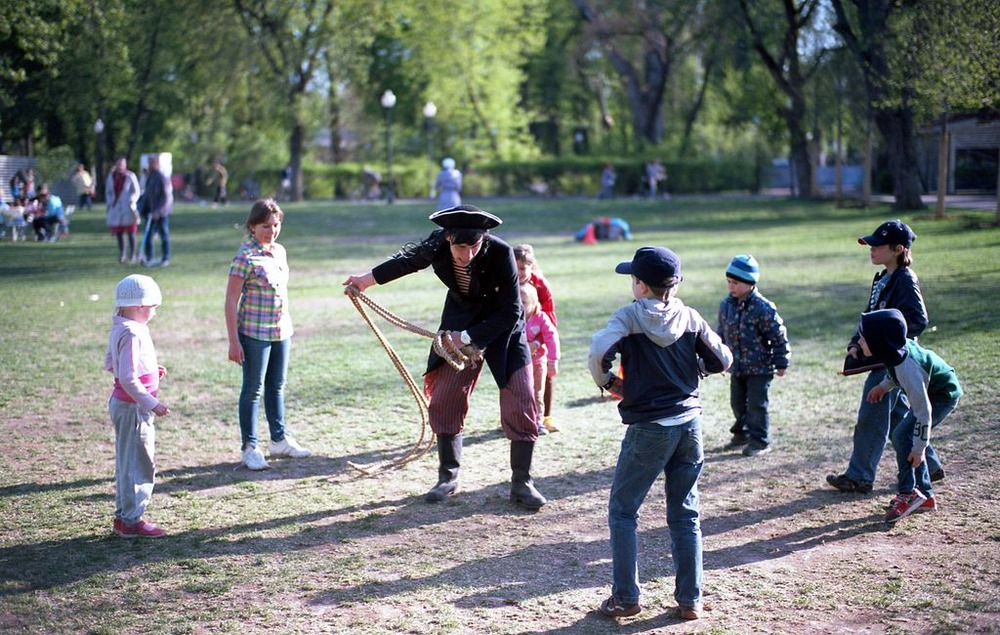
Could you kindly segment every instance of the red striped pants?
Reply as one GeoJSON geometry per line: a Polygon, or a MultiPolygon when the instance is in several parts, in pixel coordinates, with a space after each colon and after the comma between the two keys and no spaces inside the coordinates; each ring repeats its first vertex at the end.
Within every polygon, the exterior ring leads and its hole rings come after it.
{"type": "MultiPolygon", "coordinates": [[[[429,422],[433,432],[438,435],[455,435],[463,431],[465,418],[469,409],[469,400],[478,382],[483,365],[458,371],[445,363],[424,376],[424,391],[429,400],[429,422]]],[[[537,441],[537,429],[538,407],[535,399],[532,369],[530,364],[514,372],[507,380],[507,385],[499,391],[501,424],[507,438],[513,441],[537,441]]]]}

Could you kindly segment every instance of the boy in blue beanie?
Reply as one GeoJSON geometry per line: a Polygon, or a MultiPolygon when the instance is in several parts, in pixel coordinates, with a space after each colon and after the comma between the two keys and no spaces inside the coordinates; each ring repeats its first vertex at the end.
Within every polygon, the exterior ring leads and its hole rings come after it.
{"type": "Polygon", "coordinates": [[[756,285],[760,277],[759,265],[753,255],[739,254],[732,259],[726,270],[729,294],[720,304],[717,331],[732,351],[734,360],[730,370],[731,406],[736,420],[730,430],[733,436],[728,447],[744,446],[743,451],[744,456],[759,456],[771,451],[771,440],[769,432],[768,394],[773,375],[784,376],[789,364],[789,350],[786,330],[774,304],[758,292],[756,285]]]}
{"type": "Polygon", "coordinates": [[[896,453],[898,469],[897,493],[884,520],[892,524],[916,510],[937,510],[925,455],[929,442],[930,430],[946,418],[955,408],[963,393],[954,369],[935,353],[907,339],[906,321],[898,309],[885,309],[862,314],[859,343],[863,353],[886,365],[888,377],[870,390],[867,396],[868,403],[876,403],[897,386],[905,392],[911,408],[890,435],[896,453]]]}

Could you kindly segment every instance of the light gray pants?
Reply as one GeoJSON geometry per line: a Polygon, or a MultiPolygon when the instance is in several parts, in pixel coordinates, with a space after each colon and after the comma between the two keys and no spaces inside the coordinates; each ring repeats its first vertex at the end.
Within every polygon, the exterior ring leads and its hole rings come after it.
{"type": "Polygon", "coordinates": [[[140,520],[150,502],[154,485],[155,470],[154,457],[155,432],[154,423],[155,415],[151,412],[141,410],[137,404],[111,398],[109,402],[109,411],[115,430],[116,452],[115,472],[116,490],[116,504],[115,517],[127,524],[134,524],[140,520]]]}

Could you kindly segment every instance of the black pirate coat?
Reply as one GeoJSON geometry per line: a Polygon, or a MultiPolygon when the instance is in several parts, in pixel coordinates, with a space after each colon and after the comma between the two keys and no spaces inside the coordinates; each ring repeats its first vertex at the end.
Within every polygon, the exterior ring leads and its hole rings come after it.
{"type": "MultiPolygon", "coordinates": [[[[438,330],[453,331],[467,331],[473,344],[484,351],[484,358],[499,388],[505,388],[508,379],[514,372],[532,363],[525,333],[525,322],[520,299],[517,269],[512,247],[504,241],[489,234],[484,235],[482,248],[469,265],[470,282],[468,293],[463,293],[456,282],[450,244],[445,238],[445,230],[437,230],[418,245],[405,245],[396,255],[372,269],[376,283],[383,284],[430,267],[448,289],[438,330]]],[[[436,368],[445,361],[431,349],[428,360],[427,373],[436,368]]]]}

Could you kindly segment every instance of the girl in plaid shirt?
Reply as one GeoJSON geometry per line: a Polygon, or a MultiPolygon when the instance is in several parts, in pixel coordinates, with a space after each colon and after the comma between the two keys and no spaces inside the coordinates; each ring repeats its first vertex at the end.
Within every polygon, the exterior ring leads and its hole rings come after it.
{"type": "Polygon", "coordinates": [[[231,264],[226,294],[225,310],[229,345],[228,359],[242,366],[243,378],[238,410],[242,442],[242,461],[250,470],[262,470],[270,467],[259,447],[256,433],[260,399],[262,395],[270,434],[269,453],[271,457],[286,456],[298,458],[309,456],[311,452],[301,447],[285,430],[284,391],[293,326],[288,309],[288,289],[289,269],[284,247],[276,242],[281,230],[284,213],[272,198],[255,201],[245,225],[249,235],[231,264]]]}

